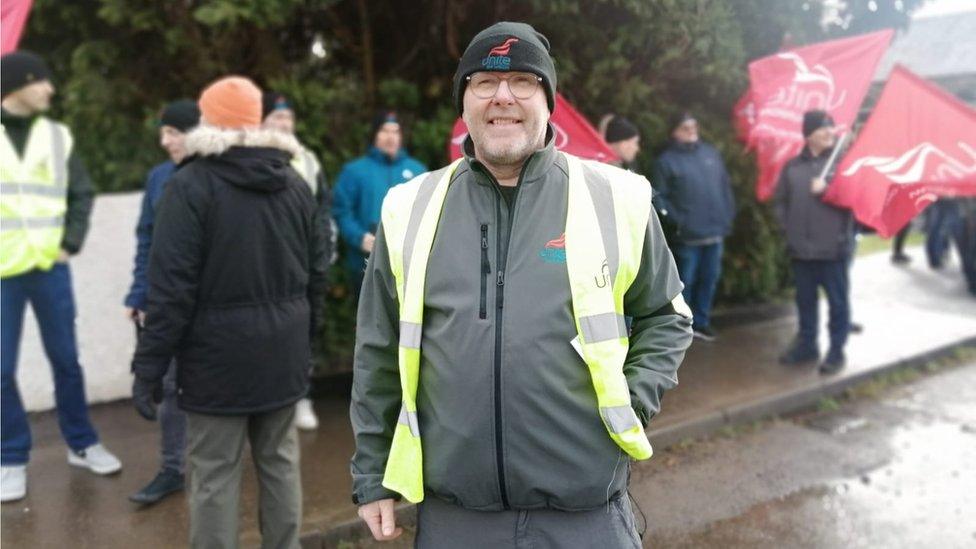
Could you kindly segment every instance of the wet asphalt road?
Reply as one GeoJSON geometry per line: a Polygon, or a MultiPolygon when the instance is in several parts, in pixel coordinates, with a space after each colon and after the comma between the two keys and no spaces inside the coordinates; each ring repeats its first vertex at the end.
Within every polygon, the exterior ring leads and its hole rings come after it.
{"type": "Polygon", "coordinates": [[[663,451],[645,467],[635,467],[632,489],[646,515],[649,528],[644,540],[647,547],[704,547],[745,548],[766,547],[853,548],[976,547],[976,360],[967,364],[930,374],[917,381],[882,391],[882,395],[863,397],[842,404],[838,410],[772,422],[750,431],[663,451]]]}

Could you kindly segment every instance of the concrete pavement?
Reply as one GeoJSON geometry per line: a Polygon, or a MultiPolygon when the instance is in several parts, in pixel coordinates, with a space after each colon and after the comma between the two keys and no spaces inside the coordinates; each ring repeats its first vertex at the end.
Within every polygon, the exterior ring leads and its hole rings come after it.
{"type": "MultiPolygon", "coordinates": [[[[943,272],[928,271],[919,248],[908,250],[916,259],[910,267],[892,267],[884,253],[857,259],[852,274],[852,300],[855,319],[866,326],[863,334],[853,336],[848,347],[849,367],[840,375],[822,379],[813,369],[783,368],[775,359],[794,335],[795,321],[788,305],[723,315],[716,323],[721,339],[712,343],[694,343],[679,373],[680,387],[666,396],[663,413],[653,421],[650,436],[659,453],[668,445],[683,439],[703,435],[728,424],[797,409],[878,372],[976,339],[976,300],[965,292],[962,278],[955,264],[943,272]]],[[[24,500],[2,506],[2,543],[10,547],[71,546],[89,547],[184,547],[187,521],[185,501],[177,496],[146,510],[130,504],[125,498],[152,477],[158,464],[158,430],[136,416],[126,401],[93,407],[93,416],[105,444],[120,455],[125,467],[120,475],[104,479],[67,466],[54,415],[48,411],[32,416],[35,446],[29,470],[29,494],[24,500]]],[[[315,402],[323,424],[318,431],[301,435],[306,539],[309,546],[331,545],[362,535],[349,494],[348,460],[352,453],[352,439],[347,417],[347,380],[336,380],[331,391],[315,402]]],[[[242,503],[243,546],[258,544],[254,474],[247,472],[242,503]]]]}

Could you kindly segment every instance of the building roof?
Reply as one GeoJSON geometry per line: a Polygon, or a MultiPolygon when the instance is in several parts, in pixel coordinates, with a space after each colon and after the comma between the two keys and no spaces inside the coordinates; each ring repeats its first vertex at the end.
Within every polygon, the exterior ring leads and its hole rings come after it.
{"type": "Polygon", "coordinates": [[[879,65],[873,81],[885,81],[895,63],[901,64],[920,76],[931,79],[972,74],[976,74],[976,11],[969,11],[934,17],[917,18],[912,20],[907,31],[899,31],[879,65]]]}

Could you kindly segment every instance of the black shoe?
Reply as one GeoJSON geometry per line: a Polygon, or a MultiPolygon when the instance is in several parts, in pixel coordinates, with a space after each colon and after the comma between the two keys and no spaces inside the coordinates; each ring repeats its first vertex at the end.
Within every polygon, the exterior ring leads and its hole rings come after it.
{"type": "Polygon", "coordinates": [[[907,264],[911,262],[912,258],[908,255],[900,252],[898,253],[892,254],[891,258],[891,262],[895,264],[907,264]]]}
{"type": "Polygon", "coordinates": [[[831,375],[837,373],[845,367],[846,363],[846,359],[842,351],[830,351],[823,363],[820,364],[818,370],[821,375],[831,375]]]}
{"type": "Polygon", "coordinates": [[[860,334],[864,331],[864,327],[861,323],[851,322],[849,325],[849,332],[853,334],[860,334]]]}
{"type": "Polygon", "coordinates": [[[168,495],[184,490],[184,475],[168,468],[161,470],[152,481],[141,490],[133,495],[129,496],[129,500],[133,502],[148,505],[154,504],[160,501],[168,495]]]}
{"type": "Polygon", "coordinates": [[[697,338],[701,339],[705,341],[713,341],[717,338],[717,334],[708,326],[703,326],[701,327],[695,327],[693,330],[693,336],[697,338]]]}
{"type": "Polygon", "coordinates": [[[794,345],[779,357],[780,364],[785,365],[799,365],[814,362],[819,359],[819,352],[814,348],[810,348],[798,345],[794,345]]]}

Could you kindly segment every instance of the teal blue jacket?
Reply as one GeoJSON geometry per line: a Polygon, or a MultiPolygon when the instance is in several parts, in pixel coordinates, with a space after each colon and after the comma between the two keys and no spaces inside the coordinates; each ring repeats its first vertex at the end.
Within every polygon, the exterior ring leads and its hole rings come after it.
{"type": "Polygon", "coordinates": [[[365,257],[360,248],[363,237],[367,232],[375,234],[381,215],[382,203],[389,189],[396,185],[407,181],[427,171],[423,164],[411,157],[401,148],[397,155],[392,159],[374,147],[370,147],[367,154],[346,164],[341,171],[334,191],[333,216],[337,222],[345,249],[345,260],[347,268],[356,273],[362,273],[365,268],[365,257]]]}

